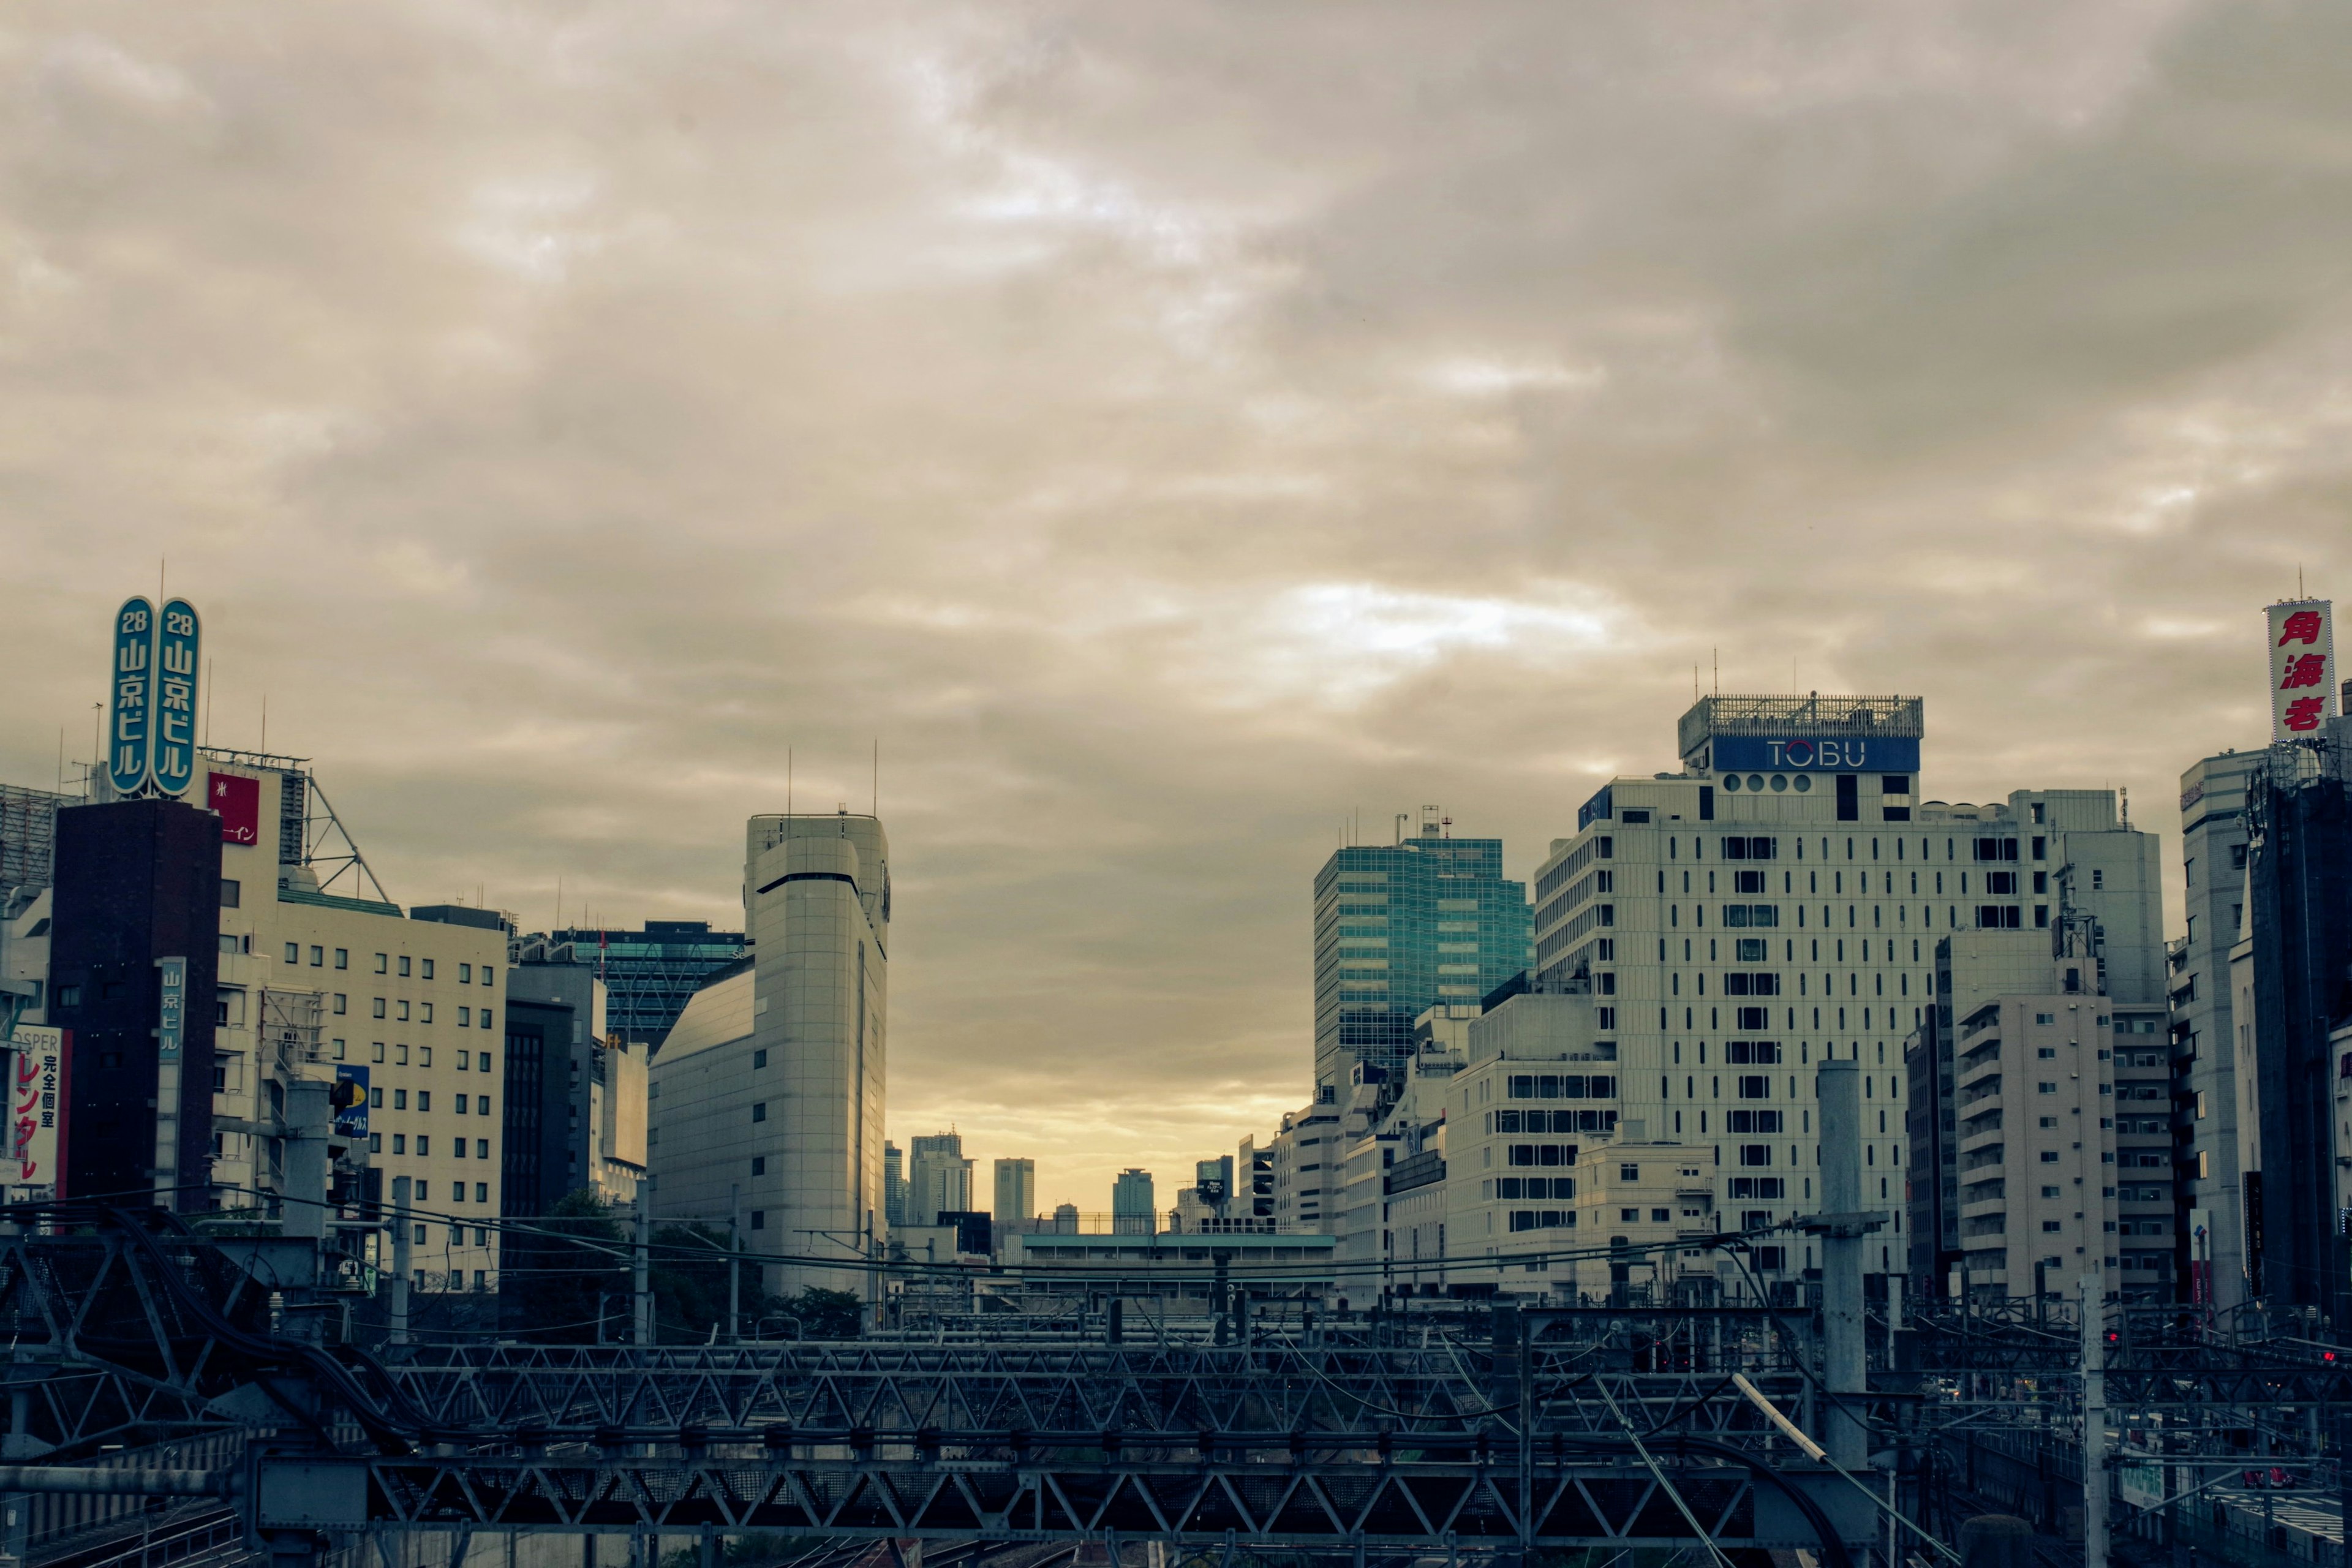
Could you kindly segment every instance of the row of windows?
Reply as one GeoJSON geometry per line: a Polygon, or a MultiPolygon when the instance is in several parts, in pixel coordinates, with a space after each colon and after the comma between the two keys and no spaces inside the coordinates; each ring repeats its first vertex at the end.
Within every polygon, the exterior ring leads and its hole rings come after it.
{"type": "MultiPolygon", "coordinates": [[[[328,949],[314,943],[307,948],[310,967],[325,967],[328,963],[328,949]]],[[[290,942],[284,943],[284,963],[298,965],[303,963],[304,945],[290,942]]],[[[413,961],[421,967],[415,976],[428,980],[436,978],[436,959],[427,957],[413,961]]],[[[373,972],[380,974],[394,973],[390,955],[379,952],[373,955],[373,972]]],[[[476,965],[468,961],[458,964],[458,984],[476,984],[476,965]]],[[[349,949],[339,947],[332,949],[332,967],[339,970],[349,969],[349,949]]],[[[412,977],[412,957],[401,954],[396,961],[396,974],[400,977],[412,977]]],[[[479,984],[494,985],[494,965],[479,965],[479,984]]]]}
{"type": "MultiPolygon", "coordinates": [[[[471,1096],[461,1092],[455,1096],[455,1110],[457,1115],[468,1114],[470,1101],[477,1115],[487,1116],[491,1114],[490,1097],[487,1095],[471,1096]]],[[[408,1110],[411,1092],[408,1089],[394,1088],[392,1091],[391,1110],[408,1110]]],[[[419,1113],[430,1113],[431,1090],[415,1090],[415,1109],[419,1113]]],[[[385,1088],[373,1086],[369,1091],[371,1109],[385,1109],[385,1088]]]]}
{"type": "MultiPolygon", "coordinates": [[[[419,1177],[411,1185],[411,1202],[420,1205],[430,1202],[430,1182],[419,1177]]],[[[448,1201],[453,1205],[465,1205],[467,1200],[467,1184],[461,1180],[451,1182],[452,1191],[448,1201]]],[[[486,1204],[490,1201],[488,1184],[477,1182],[473,1187],[475,1204],[486,1204]]],[[[488,1245],[486,1234],[478,1231],[476,1246],[488,1245]]],[[[451,1239],[453,1245],[462,1245],[462,1237],[453,1228],[451,1239]]]]}
{"type": "Polygon", "coordinates": [[[1513,1166],[1573,1166],[1576,1163],[1579,1150],[1577,1145],[1544,1144],[1513,1144],[1507,1146],[1507,1164],[1513,1166]]]}
{"type": "Polygon", "coordinates": [[[1574,1196],[1574,1177],[1505,1177],[1482,1184],[1491,1188],[1486,1196],[1501,1200],[1542,1199],[1572,1200],[1574,1196]]]}
{"type": "MultiPolygon", "coordinates": [[[[411,1134],[391,1133],[391,1153],[405,1154],[410,1152],[411,1134]]],[[[419,1157],[430,1157],[431,1134],[415,1134],[413,1139],[415,1146],[413,1152],[419,1157]]],[[[472,1157],[486,1161],[491,1158],[488,1139],[478,1139],[471,1142],[472,1157]]],[[[468,1157],[469,1142],[462,1136],[451,1141],[453,1144],[452,1157],[462,1160],[468,1157]]],[[[370,1133],[370,1149],[372,1152],[384,1152],[385,1133],[370,1133]]]]}
{"type": "MultiPolygon", "coordinates": [[[[455,1051],[454,1059],[457,1071],[478,1070],[486,1073],[493,1071],[491,1052],[461,1048],[455,1051]]],[[[404,1043],[394,1043],[389,1065],[410,1065],[412,1047],[404,1043]]],[[[348,1060],[348,1044],[343,1038],[330,1040],[330,1055],[333,1061],[348,1060]]],[[[430,1046],[415,1047],[416,1066],[432,1067],[434,1047],[430,1046]]],[[[379,1064],[387,1063],[387,1047],[384,1042],[370,1042],[371,1061],[379,1064]]]]}
{"type": "Polygon", "coordinates": [[[1507,1098],[1513,1100],[1548,1100],[1614,1099],[1617,1094],[1616,1078],[1610,1075],[1553,1074],[1507,1074],[1507,1098]]]}
{"type": "Polygon", "coordinates": [[[1608,1130],[1598,1124],[1606,1113],[1593,1110],[1527,1110],[1491,1111],[1486,1116],[1488,1133],[1533,1133],[1596,1131],[1608,1130]]]}
{"type": "Polygon", "coordinates": [[[1508,1213],[1508,1230],[1514,1233],[1544,1229],[1575,1228],[1578,1217],[1573,1210],[1515,1210],[1508,1213]]]}

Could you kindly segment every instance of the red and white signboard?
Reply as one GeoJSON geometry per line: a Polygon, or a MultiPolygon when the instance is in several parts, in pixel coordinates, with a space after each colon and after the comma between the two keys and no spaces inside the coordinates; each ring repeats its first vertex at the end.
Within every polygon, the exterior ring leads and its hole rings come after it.
{"type": "Polygon", "coordinates": [[[2273,742],[2314,737],[2327,721],[2338,715],[2338,678],[2332,644],[2332,603],[2326,600],[2303,600],[2272,604],[2267,612],[2270,675],[2273,716],[2273,742]]]}
{"type": "Polygon", "coordinates": [[[6,1183],[12,1188],[45,1188],[52,1197],[64,1197],[62,1169],[66,1152],[70,1033],[61,1028],[18,1025],[7,1042],[13,1056],[6,1183]]]}
{"type": "Polygon", "coordinates": [[[208,774],[206,796],[208,806],[221,817],[223,842],[248,846],[257,844],[259,822],[259,781],[256,778],[214,772],[208,774]]]}

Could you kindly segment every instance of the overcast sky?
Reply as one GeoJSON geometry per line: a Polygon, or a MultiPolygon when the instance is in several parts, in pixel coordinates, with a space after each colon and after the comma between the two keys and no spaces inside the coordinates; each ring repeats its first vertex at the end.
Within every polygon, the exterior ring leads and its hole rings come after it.
{"type": "Polygon", "coordinates": [[[1163,1189],[1307,1099],[1311,1068],[1309,879],[1354,808],[1370,837],[1427,801],[1528,870],[1601,780],[1673,765],[1675,720],[1719,652],[1723,688],[1923,694],[1928,795],[1980,801],[2017,787],[2129,785],[2137,820],[2176,836],[2178,773],[2200,753],[2264,739],[2261,605],[2345,587],[2352,351],[2352,7],[2336,3],[1256,5],[561,4],[71,4],[0,17],[0,510],[8,605],[0,777],[39,785],[88,752],[110,609],[158,570],[205,611],[216,674],[212,738],[308,756],[396,900],[475,898],[547,926],[562,878],[567,916],[737,920],[742,818],[796,804],[866,805],[875,742],[898,885],[889,1039],[893,1136],[959,1125],[972,1154],[1036,1157],[1043,1200],[1105,1210],[1115,1169],[1150,1166],[1163,1189]]]}

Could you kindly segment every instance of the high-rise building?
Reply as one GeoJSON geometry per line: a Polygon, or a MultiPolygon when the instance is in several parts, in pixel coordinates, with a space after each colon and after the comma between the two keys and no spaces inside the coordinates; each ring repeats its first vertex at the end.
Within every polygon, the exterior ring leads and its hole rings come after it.
{"type": "Polygon", "coordinates": [[[905,1174],[903,1152],[894,1143],[886,1142],[884,1147],[884,1182],[886,1217],[888,1225],[896,1228],[907,1225],[907,1183],[905,1174]]]}
{"type": "Polygon", "coordinates": [[[919,1226],[940,1225],[940,1215],[972,1213],[973,1161],[963,1154],[960,1133],[950,1131],[910,1139],[908,1161],[908,1224],[919,1226]]]}
{"type": "Polygon", "coordinates": [[[130,799],[69,807],[58,813],[51,1019],[70,1033],[70,1098],[64,1190],[75,1196],[184,1211],[205,1210],[212,1201],[214,1008],[203,1003],[216,993],[223,889],[220,819],[201,807],[169,799],[130,799]]]}
{"type": "Polygon", "coordinates": [[[1032,1158],[997,1158],[993,1163],[993,1224],[998,1234],[1009,1234],[1030,1224],[1037,1217],[1035,1164],[1032,1158]]]}
{"type": "MultiPolygon", "coordinates": [[[[2165,1000],[2161,897],[2156,837],[2121,821],[2118,798],[2107,792],[2019,792],[2004,805],[1923,807],[1928,820],[1965,824],[1959,812],[1978,813],[1968,840],[1984,866],[2018,860],[2021,889],[2050,896],[2014,929],[1983,915],[1937,938],[1933,951],[1935,999],[1905,1047],[1909,1198],[1905,1217],[1910,1273],[1918,1290],[1943,1293],[1958,1268],[1973,1294],[2031,1295],[2037,1281],[2027,1262],[2045,1262],[2053,1254],[1982,1243],[1967,1246],[1972,1224],[1990,1224],[1986,1178],[1970,1179],[1971,1162],[1994,1163],[2002,1151],[1969,1133],[1973,1100],[1999,1089],[1965,1059],[1979,1047],[1963,1042],[1970,1019],[1993,1001],[2063,990],[2050,965],[2069,942],[2088,956],[2095,972],[2076,984],[2141,1033],[2165,1000]]],[[[2169,1267],[2155,1277],[2136,1247],[2130,1279],[2116,1274],[2111,1288],[2145,1293],[2174,1278],[2169,1267]]],[[[2148,1118],[2144,1108],[2133,1117],[2133,1161],[2147,1152],[2137,1139],[2148,1118]]],[[[2136,1192],[2161,1184],[2170,1197],[2169,1173],[2135,1181],[2136,1192]]],[[[2130,1090],[2136,1098],[2147,1088],[2136,1064],[2130,1090]]],[[[2154,1047],[2145,1040],[2131,1047],[2136,1062],[2154,1047]]],[[[2072,1281],[2080,1270],[2069,1260],[2060,1277],[2072,1281]]],[[[2148,1216],[2134,1210],[2135,1235],[2148,1216]]]]}
{"type": "Polygon", "coordinates": [[[743,957],[744,933],[713,931],[706,921],[646,921],[639,931],[574,926],[517,940],[514,963],[576,963],[588,969],[606,988],[606,1031],[625,1040],[659,1046],[703,980],[743,957]]]}
{"type": "MultiPolygon", "coordinates": [[[[2146,912],[2158,873],[2154,838],[2122,826],[2110,792],[2021,792],[1989,807],[1923,801],[1916,787],[1925,723],[1918,698],[1806,695],[1703,697],[1680,720],[1678,773],[1612,780],[1580,807],[1576,836],[1557,841],[1535,877],[1538,980],[1590,984],[1596,1021],[1620,1063],[1621,1139],[1704,1148],[1717,1210],[1788,1218],[1813,1201],[1818,1159],[1811,1067],[1833,1055],[1862,1066],[1864,1202],[1890,1211],[1900,1207],[1905,1159],[1903,1045],[1932,1004],[1933,942],[1958,930],[2044,930],[2070,905],[2104,921],[2111,992],[2133,1001],[2161,999],[2162,937],[2146,912]],[[2079,879],[2051,857],[2059,833],[2084,839],[2072,853],[2079,879]]],[[[1872,1272],[1905,1268],[1906,1239],[1900,1218],[1865,1249],[1872,1272]]],[[[1789,1248],[1788,1272],[1819,1265],[1811,1243],[1789,1248]]]]}
{"type": "Polygon", "coordinates": [[[2241,1110],[2230,956],[2242,931],[2250,828],[2246,809],[2249,787],[2267,762],[2265,749],[2225,752],[2201,759],[2182,773],[2180,796],[2183,871],[2187,906],[2186,933],[2171,946],[2169,985],[2172,1037],[2187,1105],[2178,1266],[2188,1300],[2231,1307],[2249,1300],[2240,1158],[2241,1110]]]}
{"type": "Polygon", "coordinates": [[[2168,1012],[2160,996],[2120,1002],[2102,991],[2101,921],[2089,915],[2070,916],[2048,931],[1968,931],[1937,940],[1937,1005],[1906,1052],[1913,1068],[1913,1274],[1921,1289],[1947,1295],[1955,1284],[1979,1298],[2071,1297],[2084,1274],[2098,1275],[2125,1300],[2164,1300],[2172,1297],[2174,1201],[2168,1012]],[[1923,1085],[1927,1062],[1954,1087],[1948,1097],[1923,1085]],[[1941,1099],[1937,1125],[1922,1126],[1941,1099]]]}
{"type": "Polygon", "coordinates": [[[1114,1181],[1112,1198],[1113,1228],[1115,1233],[1152,1234],[1159,1229],[1152,1174],[1139,1168],[1128,1168],[1118,1174],[1114,1181]]]}
{"type": "MultiPolygon", "coordinates": [[[[890,888],[887,839],[877,818],[842,814],[759,816],[748,822],[744,893],[751,953],[704,979],[653,1061],[649,1155],[658,1215],[691,1219],[724,1215],[740,1205],[761,1249],[805,1257],[869,1259],[881,1246],[890,888]]],[[[768,1267],[765,1288],[786,1295],[810,1285],[868,1294],[873,1280],[864,1268],[798,1263],[768,1267]]]]}
{"type": "Polygon", "coordinates": [[[2239,1149],[2249,1294],[2276,1307],[2313,1310],[2338,1333],[2352,1327],[2352,1244],[2343,1219],[2352,1207],[2352,993],[2346,977],[2352,973],[2352,720],[2334,720],[2321,746],[2290,743],[2271,746],[2265,768],[2251,781],[2247,802],[2250,836],[2243,935],[2231,952],[2233,1061],[2238,1072],[2239,1149]]]}
{"type": "Polygon", "coordinates": [[[1423,807],[1419,831],[1389,846],[1358,845],[1336,850],[1315,880],[1316,1073],[1319,1100],[1345,1102],[1358,1065],[1372,1068],[1374,1081],[1400,1072],[1413,1051],[1413,1020],[1432,1005],[1473,1003],[1530,965],[1532,931],[1526,884],[1503,878],[1500,839],[1454,838],[1435,807],[1423,807]]]}

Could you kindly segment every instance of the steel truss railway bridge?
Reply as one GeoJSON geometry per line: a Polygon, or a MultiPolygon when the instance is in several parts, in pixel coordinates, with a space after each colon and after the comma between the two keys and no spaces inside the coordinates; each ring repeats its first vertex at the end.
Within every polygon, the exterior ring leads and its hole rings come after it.
{"type": "MultiPolygon", "coordinates": [[[[1444,1560],[1577,1547],[1801,1549],[1839,1568],[1895,1544],[1899,1560],[1940,1550],[1890,1521],[1885,1473],[1839,1471],[1810,1440],[1839,1405],[1862,1416],[1876,1449],[1901,1465],[1950,1431],[2030,1428],[2064,1440],[2077,1379],[2076,1332],[2020,1317],[1942,1316],[1875,1328],[1868,1390],[1832,1395],[1822,1385],[1815,1313],[1804,1309],[1496,1310],[1471,1318],[1262,1337],[1244,1344],[863,1341],[705,1347],[562,1347],[500,1342],[375,1347],[329,1342],[314,1241],[204,1238],[162,1212],[92,1211],[0,1240],[0,1328],[5,1328],[9,1422],[0,1492],[86,1491],[229,1499],[255,1545],[290,1568],[368,1531],[789,1536],[970,1543],[1160,1542],[1176,1550],[1444,1560]],[[211,1432],[240,1435],[241,1461],[212,1470],[125,1470],[91,1462],[109,1450],[211,1432]]],[[[2352,1410],[2352,1369],[2301,1344],[2216,1345],[2209,1331],[2162,1314],[2122,1317],[2105,1377],[2112,1407],[2170,1412],[2238,1405],[2352,1410]]]]}

